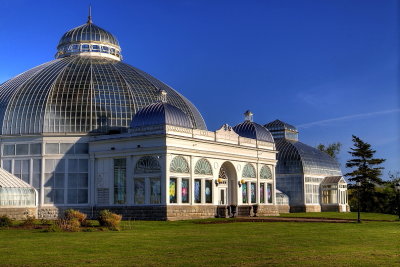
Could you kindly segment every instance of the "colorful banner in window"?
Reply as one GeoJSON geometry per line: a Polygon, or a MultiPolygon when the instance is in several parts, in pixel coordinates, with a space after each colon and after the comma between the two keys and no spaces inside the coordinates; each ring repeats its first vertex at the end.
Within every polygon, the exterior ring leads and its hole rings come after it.
{"type": "Polygon", "coordinates": [[[256,203],[256,183],[251,183],[251,203],[256,203]]]}
{"type": "Polygon", "coordinates": [[[265,183],[260,183],[260,203],[265,203],[265,183]]]}
{"type": "Polygon", "coordinates": [[[212,180],[205,180],[205,197],[206,203],[212,203],[212,180]]]}
{"type": "Polygon", "coordinates": [[[181,184],[181,197],[182,203],[189,203],[189,180],[187,179],[182,179],[181,184]]]}
{"type": "Polygon", "coordinates": [[[197,203],[201,203],[201,180],[199,179],[195,179],[194,182],[194,202],[197,203]]]}
{"type": "Polygon", "coordinates": [[[245,184],[242,184],[242,202],[244,203],[248,203],[248,198],[247,187],[247,183],[243,183],[245,184]]]}
{"type": "Polygon", "coordinates": [[[177,179],[175,178],[170,178],[169,190],[170,202],[171,203],[177,203],[177,179]]]}

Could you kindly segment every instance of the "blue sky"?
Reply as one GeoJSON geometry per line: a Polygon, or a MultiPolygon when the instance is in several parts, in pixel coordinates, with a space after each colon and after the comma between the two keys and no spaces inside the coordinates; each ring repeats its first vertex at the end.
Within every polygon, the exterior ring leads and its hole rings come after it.
{"type": "Polygon", "coordinates": [[[259,1],[255,0],[197,1],[182,0],[104,1],[100,0],[36,1],[0,0],[1,13],[0,22],[0,83],[39,64],[53,59],[59,39],[64,32],[86,22],[88,4],[93,3],[93,22],[116,35],[121,45],[124,61],[149,73],[173,87],[192,101],[201,112],[210,130],[215,130],[224,123],[235,125],[243,120],[243,113],[247,108],[253,111],[255,121],[262,124],[278,119],[297,126],[300,132],[300,140],[312,146],[322,143],[342,142],[343,148],[339,156],[344,173],[344,167],[353,134],[370,143],[377,152],[378,157],[386,158],[384,176],[390,171],[400,171],[400,115],[398,78],[399,70],[399,10],[398,1],[392,0],[329,0],[311,1],[301,0],[259,1]]]}

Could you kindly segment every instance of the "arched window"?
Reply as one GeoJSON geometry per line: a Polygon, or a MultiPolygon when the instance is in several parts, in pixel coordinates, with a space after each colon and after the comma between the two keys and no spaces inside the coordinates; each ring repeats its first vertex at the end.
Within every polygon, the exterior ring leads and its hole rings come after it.
{"type": "Polygon", "coordinates": [[[247,178],[256,178],[256,173],[255,169],[252,164],[248,163],[244,166],[242,174],[242,177],[247,178]]]}
{"type": "Polygon", "coordinates": [[[161,168],[158,161],[155,157],[151,156],[145,156],[141,158],[140,158],[135,167],[135,174],[153,173],[157,173],[161,172],[161,168]]]}
{"type": "Polygon", "coordinates": [[[188,163],[184,157],[180,156],[175,156],[172,160],[170,166],[170,171],[174,173],[189,173],[189,167],[188,163]]]}
{"type": "Polygon", "coordinates": [[[263,179],[272,179],[273,177],[272,178],[272,173],[270,169],[267,165],[265,165],[261,168],[260,173],[260,178],[263,179]]]}
{"type": "Polygon", "coordinates": [[[212,169],[211,165],[208,160],[207,160],[203,158],[198,161],[197,162],[195,166],[195,174],[212,175],[212,169]]]}

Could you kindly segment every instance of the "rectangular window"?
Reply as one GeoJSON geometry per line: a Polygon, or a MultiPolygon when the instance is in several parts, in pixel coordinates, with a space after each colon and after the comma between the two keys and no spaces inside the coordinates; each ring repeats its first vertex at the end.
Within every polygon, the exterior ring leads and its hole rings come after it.
{"type": "Polygon", "coordinates": [[[88,202],[88,159],[70,159],[68,162],[68,203],[73,204],[83,204],[88,202]]]}
{"type": "Polygon", "coordinates": [[[243,183],[242,186],[242,203],[248,203],[248,196],[247,187],[247,183],[243,183]]]}
{"type": "Polygon", "coordinates": [[[3,155],[7,156],[14,155],[15,155],[15,146],[14,144],[12,145],[4,145],[3,150],[3,155]]]}
{"type": "Polygon", "coordinates": [[[40,155],[41,153],[41,143],[37,143],[33,144],[30,144],[30,155],[40,155]]]}
{"type": "Polygon", "coordinates": [[[177,203],[177,179],[175,178],[170,178],[169,190],[170,202],[171,203],[177,203]]]}
{"type": "Polygon", "coordinates": [[[65,202],[64,198],[65,182],[65,159],[45,159],[45,175],[44,188],[45,186],[44,195],[44,204],[64,204],[65,202]]]}
{"type": "Polygon", "coordinates": [[[268,203],[272,203],[273,198],[272,197],[272,184],[268,183],[267,186],[267,191],[268,203]]]}
{"type": "Polygon", "coordinates": [[[260,183],[260,203],[265,203],[265,183],[260,183]]]}
{"type": "Polygon", "coordinates": [[[16,144],[16,155],[28,155],[29,153],[29,145],[27,144],[16,144]]]}
{"type": "Polygon", "coordinates": [[[256,183],[251,183],[251,203],[256,203],[256,183]]]}
{"type": "Polygon", "coordinates": [[[189,179],[182,179],[181,182],[181,197],[182,203],[189,203],[189,179]]]}
{"type": "Polygon", "coordinates": [[[74,147],[75,147],[75,154],[88,154],[88,144],[86,143],[76,143],[74,147]]]}
{"type": "Polygon", "coordinates": [[[212,203],[212,180],[205,180],[205,202],[208,203],[212,203]]]}
{"type": "Polygon", "coordinates": [[[14,175],[20,178],[27,183],[30,184],[29,178],[30,168],[30,161],[29,159],[27,160],[15,160],[14,163],[14,175]]]}
{"type": "Polygon", "coordinates": [[[201,180],[199,179],[195,179],[194,182],[194,202],[197,203],[201,203],[201,180]]]}
{"type": "Polygon", "coordinates": [[[60,146],[60,154],[74,154],[73,145],[72,143],[61,143],[60,146]]]}
{"type": "Polygon", "coordinates": [[[124,158],[120,159],[114,159],[114,204],[125,204],[126,202],[126,160],[127,159],[124,158]]]}
{"type": "Polygon", "coordinates": [[[57,143],[46,143],[45,148],[46,154],[59,154],[59,144],[57,143]]]}
{"type": "Polygon", "coordinates": [[[150,204],[160,204],[161,202],[161,183],[160,178],[151,178],[150,181],[150,204]]]}
{"type": "Polygon", "coordinates": [[[12,173],[12,160],[3,160],[2,168],[11,173],[12,173]]]}
{"type": "Polygon", "coordinates": [[[145,179],[143,178],[135,178],[134,181],[134,203],[139,205],[140,204],[145,204],[145,179]]]}

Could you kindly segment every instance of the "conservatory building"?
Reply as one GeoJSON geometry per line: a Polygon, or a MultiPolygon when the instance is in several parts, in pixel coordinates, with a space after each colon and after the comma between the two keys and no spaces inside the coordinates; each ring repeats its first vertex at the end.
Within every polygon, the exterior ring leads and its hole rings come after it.
{"type": "MultiPolygon", "coordinates": [[[[257,213],[267,215],[278,214],[279,210],[288,210],[287,204],[276,205],[275,171],[277,150],[272,135],[265,127],[253,122],[251,113],[247,111],[245,121],[233,127],[224,124],[218,131],[208,131],[201,115],[195,106],[177,91],[143,71],[122,62],[122,50],[117,39],[109,32],[95,25],[90,16],[87,23],[68,31],[62,37],[57,47],[56,59],[33,68],[7,81],[0,85],[0,134],[1,152],[0,156],[1,172],[8,174],[0,176],[0,181],[12,176],[20,181],[19,186],[21,196],[26,193],[26,207],[36,207],[38,218],[56,218],[66,208],[76,208],[94,217],[98,210],[107,208],[134,219],[178,219],[251,214],[253,205],[257,204],[257,213]]],[[[9,202],[1,201],[0,210],[5,210],[9,202]]]]}

